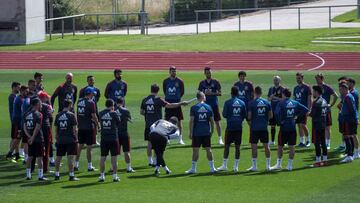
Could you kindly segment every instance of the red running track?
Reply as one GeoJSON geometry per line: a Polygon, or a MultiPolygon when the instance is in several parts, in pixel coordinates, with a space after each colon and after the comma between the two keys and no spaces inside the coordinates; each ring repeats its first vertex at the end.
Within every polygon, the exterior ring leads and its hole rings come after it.
{"type": "Polygon", "coordinates": [[[354,52],[329,52],[319,53],[297,52],[105,52],[51,52],[0,52],[0,69],[112,69],[116,67],[131,70],[164,70],[173,65],[183,70],[197,70],[201,69],[205,66],[209,66],[214,69],[223,70],[326,70],[344,70],[351,71],[360,70],[360,53],[354,52]]]}

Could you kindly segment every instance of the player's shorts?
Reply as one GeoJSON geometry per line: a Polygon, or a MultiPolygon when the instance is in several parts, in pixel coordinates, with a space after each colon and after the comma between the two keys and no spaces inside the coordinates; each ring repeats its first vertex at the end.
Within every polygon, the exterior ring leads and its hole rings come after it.
{"type": "Polygon", "coordinates": [[[321,140],[324,139],[325,141],[325,129],[314,129],[313,127],[312,132],[312,142],[313,144],[317,144],[317,143],[321,144],[321,140]]]}
{"type": "Polygon", "coordinates": [[[93,129],[88,130],[80,129],[79,128],[78,135],[79,144],[85,144],[89,146],[95,144],[96,144],[96,131],[97,130],[93,129]]]}
{"type": "Polygon", "coordinates": [[[44,151],[45,151],[44,147],[44,143],[43,142],[37,143],[39,142],[36,142],[32,143],[32,144],[28,146],[28,156],[31,157],[43,157],[44,155],[44,151]]]}
{"type": "Polygon", "coordinates": [[[332,126],[332,116],[331,111],[328,111],[326,117],[327,115],[326,119],[326,123],[327,121],[326,126],[332,126]]]}
{"type": "Polygon", "coordinates": [[[357,133],[357,122],[351,121],[347,122],[340,122],[339,125],[340,133],[342,133],[344,135],[356,135],[357,133]]]}
{"type": "Polygon", "coordinates": [[[272,126],[279,126],[276,120],[275,113],[271,119],[269,119],[269,125],[272,126]]]}
{"type": "Polygon", "coordinates": [[[150,131],[150,127],[145,127],[144,134],[144,141],[150,141],[149,137],[150,131]]]}
{"type": "Polygon", "coordinates": [[[170,118],[174,116],[175,117],[179,119],[177,120],[182,120],[184,119],[182,109],[181,107],[177,107],[179,108],[175,108],[169,109],[170,108],[165,108],[165,120],[169,120],[170,118]]]}
{"type": "Polygon", "coordinates": [[[11,127],[11,139],[20,139],[21,137],[19,134],[20,126],[16,124],[12,124],[11,127]]]}
{"type": "Polygon", "coordinates": [[[241,145],[242,141],[242,130],[234,131],[230,131],[226,130],[225,133],[225,145],[229,145],[233,143],[236,145],[241,145]]]}
{"type": "Polygon", "coordinates": [[[211,106],[213,111],[214,119],[214,121],[220,121],[221,119],[220,113],[219,106],[211,106]]]}
{"type": "Polygon", "coordinates": [[[198,148],[202,146],[204,148],[211,147],[211,136],[193,136],[192,139],[192,147],[194,148],[198,148]]]}
{"type": "Polygon", "coordinates": [[[297,134],[296,130],[294,131],[284,131],[280,129],[280,131],[278,137],[278,145],[281,146],[285,146],[283,145],[288,144],[289,146],[293,146],[296,145],[296,140],[297,134]]]}
{"type": "Polygon", "coordinates": [[[305,124],[306,126],[307,122],[307,116],[306,115],[302,115],[298,117],[297,116],[296,123],[299,124],[305,124]]]}
{"type": "Polygon", "coordinates": [[[24,144],[28,143],[28,138],[23,129],[20,131],[20,135],[22,143],[24,143],[24,144]]]}
{"type": "Polygon", "coordinates": [[[77,150],[78,148],[77,143],[73,143],[71,144],[57,144],[56,155],[57,156],[73,155],[77,155],[77,150]]]}
{"type": "Polygon", "coordinates": [[[250,134],[250,138],[249,140],[251,144],[256,144],[260,141],[262,143],[269,143],[269,134],[267,130],[261,131],[252,131],[251,129],[250,134]]]}
{"type": "Polygon", "coordinates": [[[122,147],[122,151],[125,152],[130,152],[131,147],[130,142],[130,137],[128,136],[118,136],[119,148],[121,149],[122,147]]]}
{"type": "Polygon", "coordinates": [[[119,141],[117,140],[113,140],[115,141],[101,141],[100,146],[101,156],[108,156],[108,155],[110,151],[111,156],[115,156],[119,155],[120,151],[119,145],[119,141]]]}

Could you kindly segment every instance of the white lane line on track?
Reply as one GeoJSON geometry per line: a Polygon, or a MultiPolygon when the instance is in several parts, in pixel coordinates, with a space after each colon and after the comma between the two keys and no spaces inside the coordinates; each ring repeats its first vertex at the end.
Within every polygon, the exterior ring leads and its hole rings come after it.
{"type": "Polygon", "coordinates": [[[313,71],[319,69],[324,66],[326,62],[325,61],[323,58],[318,55],[313,53],[308,53],[311,55],[321,60],[322,63],[318,66],[307,70],[308,71],[313,71]]]}
{"type": "Polygon", "coordinates": [[[205,64],[211,64],[215,61],[209,61],[205,64]]]}

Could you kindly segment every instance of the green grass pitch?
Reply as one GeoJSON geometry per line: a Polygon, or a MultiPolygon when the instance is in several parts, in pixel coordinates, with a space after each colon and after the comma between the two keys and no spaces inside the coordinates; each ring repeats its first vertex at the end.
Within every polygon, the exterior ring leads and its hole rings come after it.
{"type": "MultiPolygon", "coordinates": [[[[223,172],[212,175],[208,173],[209,169],[204,150],[201,149],[197,175],[185,175],[184,171],[191,167],[191,149],[188,137],[188,118],[190,107],[183,107],[185,117],[184,126],[184,136],[187,146],[178,146],[174,140],[168,147],[165,156],[168,166],[173,171],[172,175],[168,176],[163,173],[158,177],[153,176],[153,168],[148,168],[145,148],[146,144],[143,140],[144,121],[139,112],[139,106],[142,98],[148,95],[151,83],[161,84],[163,79],[167,76],[167,71],[128,71],[124,70],[123,77],[129,84],[128,94],[126,98],[128,107],[133,116],[134,123],[129,125],[129,130],[132,140],[132,163],[137,173],[128,175],[124,171],[125,165],[123,157],[119,157],[120,183],[113,183],[109,174],[104,184],[97,183],[99,172],[85,172],[86,168],[85,153],[81,155],[80,172],[75,174],[82,180],[78,182],[68,182],[65,164],[61,167],[62,179],[54,183],[52,175],[46,174],[51,180],[46,182],[30,181],[25,181],[25,169],[23,165],[9,162],[1,155],[0,162],[0,202],[7,202],[141,202],[298,202],[360,202],[359,190],[360,186],[360,161],[342,165],[338,163],[340,159],[339,155],[331,151],[329,155],[331,166],[313,169],[308,166],[314,162],[314,150],[313,146],[309,149],[296,149],[294,172],[265,172],[265,162],[263,149],[259,150],[258,166],[259,172],[248,173],[244,172],[251,164],[250,147],[248,143],[249,136],[248,125],[244,123],[243,143],[241,147],[241,158],[239,167],[240,173],[223,172]]],[[[10,134],[10,126],[7,105],[7,98],[12,80],[24,83],[32,77],[33,71],[24,71],[2,70],[0,74],[0,116],[0,154],[5,154],[8,149],[10,134]]],[[[265,93],[272,82],[272,75],[277,74],[282,76],[284,85],[292,89],[295,84],[295,72],[255,71],[248,71],[248,79],[261,86],[265,93]]],[[[111,71],[74,71],[74,82],[80,87],[85,86],[87,74],[96,75],[96,85],[103,91],[107,82],[113,78],[111,71]]],[[[186,91],[184,99],[194,98],[198,83],[204,77],[201,71],[183,71],[179,70],[177,75],[184,79],[186,91]]],[[[223,94],[220,100],[220,107],[229,96],[230,88],[237,79],[237,71],[214,71],[213,76],[221,81],[223,94]]],[[[50,93],[63,81],[66,70],[57,71],[43,71],[45,89],[50,93]]],[[[332,72],[325,72],[327,82],[336,88],[336,80],[342,75],[351,75],[355,80],[360,81],[360,72],[332,72]]],[[[333,110],[332,148],[337,147],[341,140],[337,124],[337,110],[333,110]]],[[[222,164],[223,148],[214,143],[213,148],[216,168],[222,164]]],[[[305,83],[314,84],[315,72],[305,72],[305,83]]],[[[99,159],[99,148],[94,149],[93,163],[98,169],[99,159]]],[[[230,150],[229,166],[232,166],[234,159],[234,148],[230,150]]],[[[272,146],[272,166],[276,161],[276,148],[272,146]]],[[[104,105],[104,96],[98,105],[101,109],[104,105]]],[[[287,152],[284,156],[285,166],[287,158],[287,152]]],[[[110,164],[109,159],[106,166],[108,171],[110,164]]],[[[222,119],[223,132],[225,128],[225,123],[222,119]]],[[[213,142],[217,141],[213,136],[213,142]]]]}

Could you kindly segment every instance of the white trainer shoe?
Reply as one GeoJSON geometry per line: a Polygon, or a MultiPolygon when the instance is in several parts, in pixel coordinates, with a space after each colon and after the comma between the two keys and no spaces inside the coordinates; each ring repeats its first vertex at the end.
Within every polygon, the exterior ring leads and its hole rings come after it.
{"type": "Polygon", "coordinates": [[[227,171],[227,167],[223,165],[219,167],[216,169],[219,171],[227,171]]]}
{"type": "Polygon", "coordinates": [[[252,166],[253,167],[248,168],[247,171],[252,171],[253,172],[257,171],[257,168],[252,166]]]}
{"type": "Polygon", "coordinates": [[[270,166],[270,170],[282,170],[282,166],[277,164],[271,167],[270,166]]]}
{"type": "Polygon", "coordinates": [[[190,169],[184,172],[187,174],[195,174],[196,172],[196,170],[192,169],[190,169]]]}
{"type": "Polygon", "coordinates": [[[239,171],[237,167],[233,167],[233,172],[238,172],[239,171]]]}
{"type": "Polygon", "coordinates": [[[289,164],[287,166],[287,170],[290,171],[294,170],[293,169],[293,166],[289,164]]]}
{"type": "Polygon", "coordinates": [[[184,141],[181,139],[181,141],[180,139],[178,143],[181,145],[185,145],[184,141]]]}
{"type": "Polygon", "coordinates": [[[359,159],[360,158],[360,154],[358,153],[354,154],[353,157],[354,161],[355,159],[359,159]]]}
{"type": "Polygon", "coordinates": [[[215,168],[211,168],[210,171],[210,173],[215,173],[219,171],[215,168]]]}
{"type": "Polygon", "coordinates": [[[219,137],[218,142],[219,145],[224,145],[223,141],[221,137],[219,137]]]}
{"type": "Polygon", "coordinates": [[[341,161],[339,162],[342,163],[348,163],[353,161],[353,157],[351,156],[347,156],[341,161]]]}

